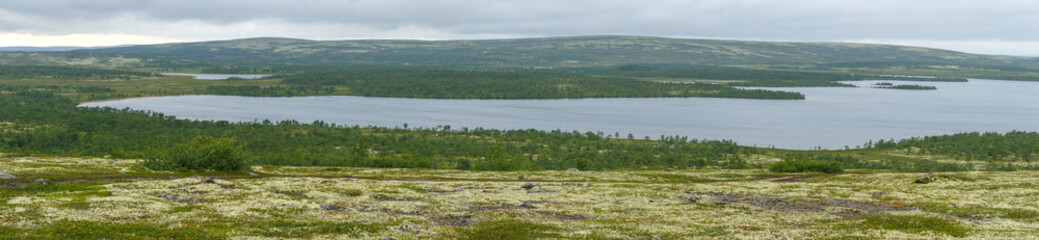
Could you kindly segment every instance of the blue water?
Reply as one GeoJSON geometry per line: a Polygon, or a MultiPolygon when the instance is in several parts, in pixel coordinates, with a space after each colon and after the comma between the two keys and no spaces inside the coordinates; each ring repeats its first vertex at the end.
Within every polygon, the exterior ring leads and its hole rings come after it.
{"type": "Polygon", "coordinates": [[[928,82],[896,82],[900,84],[914,84],[936,86],[939,90],[903,90],[868,88],[879,81],[849,82],[864,87],[854,88],[783,88],[779,90],[802,92],[807,100],[764,100],[701,98],[628,98],[540,100],[457,100],[356,97],[350,96],[284,97],[188,96],[143,98],[89,103],[83,106],[105,106],[155,111],[190,119],[246,121],[294,119],[303,122],[318,120],[344,125],[383,126],[435,127],[439,125],[450,125],[453,129],[479,127],[501,129],[523,129],[599,131],[609,134],[619,133],[624,138],[629,132],[640,138],[647,136],[655,139],[662,135],[679,135],[702,139],[732,139],[741,145],[798,149],[855,147],[871,140],[947,134],[974,131],[991,131],[1004,132],[1012,130],[1039,131],[1039,82],[972,80],[966,83],[928,82]]]}
{"type": "Polygon", "coordinates": [[[270,75],[243,74],[202,74],[180,73],[161,73],[162,75],[177,76],[190,76],[196,79],[203,80],[225,80],[232,77],[235,77],[243,79],[257,79],[265,77],[270,75]]]}

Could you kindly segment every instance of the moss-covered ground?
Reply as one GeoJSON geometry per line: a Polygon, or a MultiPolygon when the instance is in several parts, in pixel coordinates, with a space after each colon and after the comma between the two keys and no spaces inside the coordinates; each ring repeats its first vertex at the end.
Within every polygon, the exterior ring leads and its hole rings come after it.
{"type": "Polygon", "coordinates": [[[927,184],[912,183],[921,174],[850,170],[841,174],[776,174],[758,170],[587,171],[490,172],[439,170],[256,166],[244,173],[197,172],[193,173],[155,172],[136,167],[133,160],[0,156],[0,170],[17,178],[0,180],[0,239],[381,239],[389,236],[395,239],[691,239],[712,238],[735,239],[1026,239],[1039,237],[1039,171],[937,173],[938,181],[927,184]],[[530,190],[521,187],[526,183],[537,185],[530,190]],[[48,185],[33,181],[46,178],[48,185]]]}

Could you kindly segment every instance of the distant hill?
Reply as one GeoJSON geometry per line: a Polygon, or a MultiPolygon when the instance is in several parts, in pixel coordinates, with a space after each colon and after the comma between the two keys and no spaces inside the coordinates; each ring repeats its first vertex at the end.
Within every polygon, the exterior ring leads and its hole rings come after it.
{"type": "Polygon", "coordinates": [[[893,65],[922,65],[992,66],[1039,69],[1039,60],[1028,58],[982,55],[928,48],[870,44],[767,42],[724,40],[686,39],[633,36],[579,36],[572,37],[527,38],[523,39],[428,41],[410,40],[366,40],[320,41],[280,38],[260,38],[220,41],[135,46],[80,50],[74,52],[100,54],[116,54],[131,57],[151,58],[231,65],[271,64],[374,65],[476,68],[523,68],[612,66],[628,64],[665,64],[733,66],[746,65],[821,65],[835,67],[881,67],[893,65]]]}
{"type": "Polygon", "coordinates": [[[0,47],[0,51],[5,52],[54,52],[67,51],[83,49],[85,48],[81,47],[21,47],[16,46],[12,47],[0,47]]]}
{"type": "MultiPolygon", "coordinates": [[[[111,48],[113,47],[87,47],[65,46],[41,47],[15,46],[9,47],[0,47],[0,52],[59,52],[79,50],[90,49],[111,48]]],[[[122,45],[117,47],[123,47],[122,45]]]]}

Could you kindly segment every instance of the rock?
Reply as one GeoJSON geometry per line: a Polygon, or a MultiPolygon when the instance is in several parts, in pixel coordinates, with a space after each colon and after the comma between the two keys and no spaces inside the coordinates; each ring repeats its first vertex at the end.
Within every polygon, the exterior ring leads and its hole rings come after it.
{"type": "Polygon", "coordinates": [[[422,228],[421,226],[413,225],[403,225],[399,227],[400,232],[401,231],[414,231],[421,230],[422,228]]]}
{"type": "Polygon", "coordinates": [[[878,199],[883,196],[887,194],[884,192],[872,192],[871,194],[872,198],[877,199],[878,199]]]}
{"type": "Polygon", "coordinates": [[[579,169],[575,168],[571,168],[567,169],[567,171],[581,171],[579,169]]]}
{"type": "Polygon", "coordinates": [[[247,173],[251,176],[258,176],[258,174],[254,172],[247,173]]]}
{"type": "Polygon", "coordinates": [[[202,183],[215,183],[215,180],[213,178],[203,177],[198,178],[200,179],[202,183]]]}
{"type": "Polygon", "coordinates": [[[925,184],[933,182],[938,180],[938,178],[936,174],[931,173],[927,173],[919,178],[918,177],[914,183],[921,184],[925,184]]]}
{"type": "Polygon", "coordinates": [[[529,190],[537,186],[538,185],[536,185],[532,183],[526,183],[521,186],[521,188],[529,190]]]}
{"type": "Polygon", "coordinates": [[[223,186],[228,186],[233,185],[233,183],[229,181],[220,179],[213,178],[209,180],[211,183],[223,186]]]}
{"type": "Polygon", "coordinates": [[[346,208],[342,206],[335,205],[329,204],[324,204],[320,205],[320,208],[327,211],[338,211],[345,210],[346,208]]]}
{"type": "Polygon", "coordinates": [[[41,179],[37,179],[32,182],[34,184],[48,185],[49,184],[47,180],[40,178],[41,179]]]}
{"type": "Polygon", "coordinates": [[[16,176],[9,174],[5,172],[0,171],[0,179],[7,179],[16,178],[16,176]]]}

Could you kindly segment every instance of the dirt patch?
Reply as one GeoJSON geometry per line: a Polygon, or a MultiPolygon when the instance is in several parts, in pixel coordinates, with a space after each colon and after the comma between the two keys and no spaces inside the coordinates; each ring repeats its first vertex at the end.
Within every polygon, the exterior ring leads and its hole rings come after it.
{"type": "Polygon", "coordinates": [[[696,196],[708,196],[712,198],[715,205],[741,204],[746,204],[765,209],[777,211],[794,212],[826,212],[828,208],[839,208],[836,210],[827,213],[843,217],[853,217],[882,214],[891,211],[906,211],[915,210],[915,208],[899,205],[883,204],[880,202],[873,203],[869,202],[862,202],[844,199],[830,198],[815,198],[811,200],[790,200],[778,197],[765,195],[737,194],[732,194],[712,192],[686,192],[693,196],[686,200],[690,202],[699,202],[702,198],[696,196]]]}
{"type": "Polygon", "coordinates": [[[153,195],[153,196],[167,201],[180,203],[190,205],[194,205],[199,203],[200,201],[197,195],[193,194],[187,194],[165,193],[160,194],[153,195]]]}
{"type": "Polygon", "coordinates": [[[537,208],[533,206],[526,203],[519,205],[513,205],[503,204],[496,206],[471,206],[470,209],[475,210],[503,210],[524,209],[533,209],[537,208]]]}
{"type": "Polygon", "coordinates": [[[372,196],[372,199],[379,201],[415,201],[420,200],[417,198],[398,196],[393,196],[386,194],[377,194],[372,196]]]}
{"type": "Polygon", "coordinates": [[[441,226],[465,227],[475,223],[471,216],[453,216],[451,217],[446,217],[438,218],[433,220],[434,224],[441,226]]]}
{"type": "Polygon", "coordinates": [[[580,215],[576,214],[575,215],[571,215],[556,213],[545,211],[536,211],[534,212],[540,215],[552,217],[560,220],[569,221],[582,220],[586,220],[588,217],[584,215],[580,215]]]}

